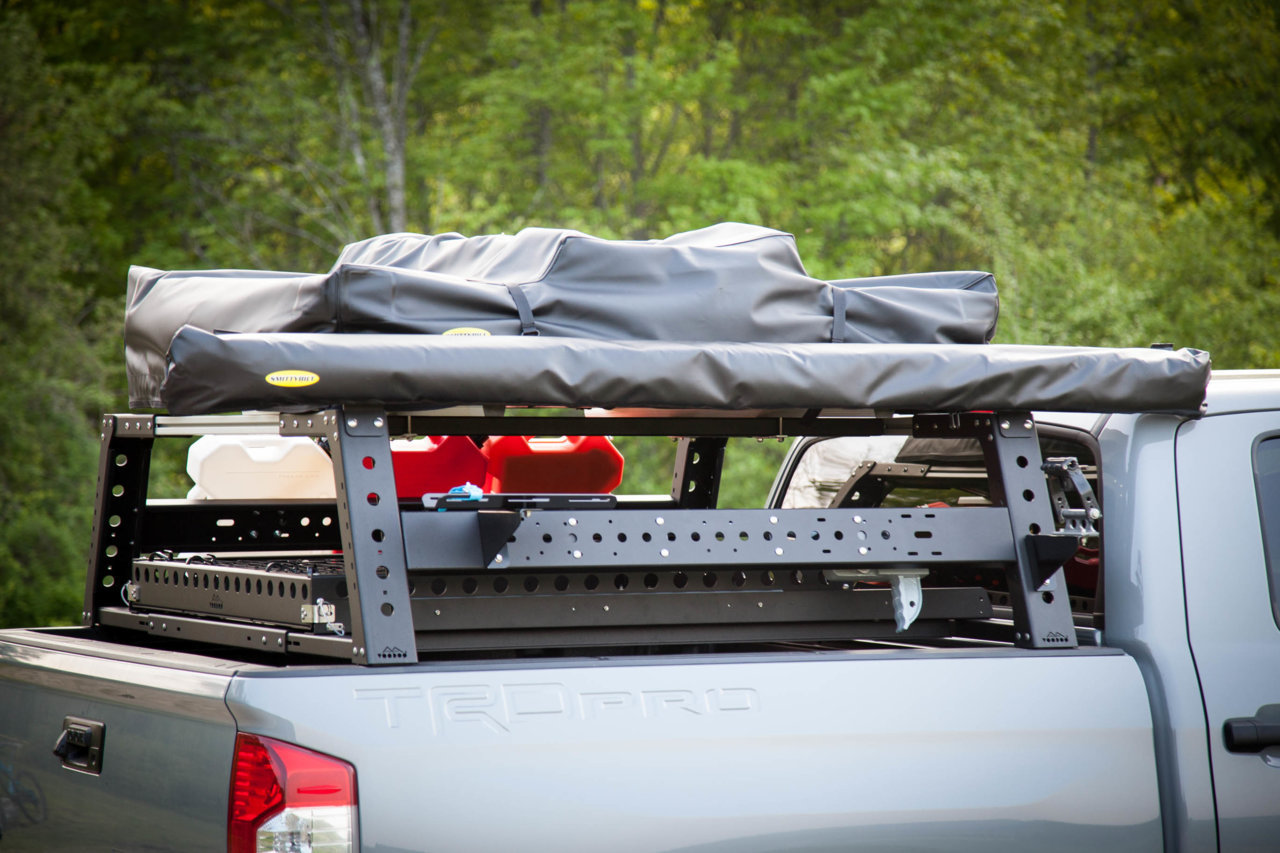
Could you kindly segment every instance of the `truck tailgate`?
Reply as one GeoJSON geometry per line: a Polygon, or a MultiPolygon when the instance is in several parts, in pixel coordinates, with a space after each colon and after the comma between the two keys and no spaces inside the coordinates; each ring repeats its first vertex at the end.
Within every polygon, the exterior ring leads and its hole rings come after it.
{"type": "Polygon", "coordinates": [[[233,678],[226,699],[240,729],[301,744],[352,761],[357,768],[363,852],[518,850],[580,851],[790,851],[915,849],[1158,850],[1162,845],[1150,715],[1141,675],[1133,659],[1109,650],[1034,651],[986,649],[955,651],[822,652],[418,665],[374,670],[336,667],[248,672],[233,678]]]}
{"type": "Polygon", "coordinates": [[[236,728],[223,698],[236,665],[215,658],[150,650],[53,632],[0,631],[0,771],[0,850],[91,853],[95,851],[224,851],[229,778],[236,728]],[[74,770],[52,752],[68,717],[101,725],[101,767],[74,770]]]}

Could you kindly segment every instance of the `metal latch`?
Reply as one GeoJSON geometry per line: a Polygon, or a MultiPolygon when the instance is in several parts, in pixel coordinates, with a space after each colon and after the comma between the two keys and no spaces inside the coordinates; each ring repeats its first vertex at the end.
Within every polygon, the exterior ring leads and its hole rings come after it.
{"type": "Polygon", "coordinates": [[[887,581],[890,586],[896,627],[896,631],[900,633],[908,629],[920,614],[923,602],[922,578],[928,574],[928,568],[890,568],[880,569],[868,568],[864,569],[835,569],[823,571],[824,578],[830,582],[887,581]]]}
{"type": "Polygon", "coordinates": [[[1102,518],[1102,512],[1094,494],[1075,457],[1055,457],[1043,461],[1042,470],[1049,475],[1048,484],[1051,501],[1058,526],[1063,532],[1075,534],[1081,537],[1096,537],[1099,531],[1096,525],[1102,518]],[[1067,499],[1067,490],[1076,492],[1081,508],[1072,508],[1067,499]]]}
{"type": "Polygon", "coordinates": [[[54,745],[53,754],[60,758],[63,767],[77,772],[95,775],[100,775],[102,767],[105,732],[105,725],[101,722],[70,716],[64,718],[62,731],[54,745]]]}
{"type": "Polygon", "coordinates": [[[345,624],[336,621],[337,614],[336,605],[327,602],[322,598],[317,598],[314,604],[301,604],[300,620],[302,623],[315,626],[320,625],[330,632],[340,636],[345,634],[345,624]]]}

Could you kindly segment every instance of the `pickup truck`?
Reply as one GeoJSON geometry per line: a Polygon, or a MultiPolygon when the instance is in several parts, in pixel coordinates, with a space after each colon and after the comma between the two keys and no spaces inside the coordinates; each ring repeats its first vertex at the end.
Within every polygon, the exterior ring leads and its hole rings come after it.
{"type": "MultiPolygon", "coordinates": [[[[1069,590],[1078,648],[1021,648],[1014,643],[997,573],[978,582],[992,594],[992,612],[950,621],[944,631],[903,637],[882,612],[877,633],[827,632],[824,624],[767,623],[759,636],[690,636],[592,638],[583,650],[551,632],[515,646],[422,654],[418,662],[376,667],[255,649],[286,632],[237,621],[243,648],[178,637],[179,629],[199,633],[198,620],[152,612],[147,630],[121,628],[118,612],[84,628],[7,630],[0,634],[0,732],[4,735],[3,850],[497,850],[701,850],[1068,849],[1271,850],[1280,830],[1280,372],[1219,373],[1209,386],[1205,415],[1039,416],[1040,439],[1050,453],[1073,449],[1106,512],[1098,583],[1069,590]],[[289,773],[271,847],[258,846],[236,811],[241,797],[278,800],[242,781],[268,760],[289,773]],[[307,824],[307,838],[279,831],[307,824]]],[[[896,475],[917,490],[945,466],[871,461],[883,492],[896,475]]],[[[780,507],[805,452],[823,443],[796,440],[771,499],[780,507]]],[[[777,592],[753,582],[720,594],[745,609],[777,592]]],[[[651,598],[678,596],[665,575],[651,598]]],[[[621,559],[617,577],[644,580],[621,559]]],[[[929,622],[929,587],[918,626],[929,622]]]]}
{"type": "Polygon", "coordinates": [[[0,851],[537,851],[1276,850],[1280,824],[1280,370],[1213,374],[1204,353],[935,343],[629,343],[545,335],[218,332],[184,324],[146,368],[170,413],[104,416],[98,494],[82,626],[0,630],[0,851]],[[435,491],[405,488],[392,441],[403,436],[461,437],[491,454],[499,438],[527,436],[652,436],[676,449],[670,494],[628,495],[582,485],[580,443],[518,491],[469,481],[435,491]],[[264,434],[323,450],[333,467],[331,494],[150,499],[149,458],[159,441],[264,434]],[[720,495],[723,458],[776,438],[793,438],[769,494],[753,507],[726,506],[720,495]]]}

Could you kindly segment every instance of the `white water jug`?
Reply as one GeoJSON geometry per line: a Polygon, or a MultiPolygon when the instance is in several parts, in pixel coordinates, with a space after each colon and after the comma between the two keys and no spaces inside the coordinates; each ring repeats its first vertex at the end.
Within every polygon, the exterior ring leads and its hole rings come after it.
{"type": "Polygon", "coordinates": [[[332,463],[328,454],[308,437],[218,435],[201,437],[189,448],[187,471],[195,484],[188,494],[188,499],[336,499],[332,463]]]}

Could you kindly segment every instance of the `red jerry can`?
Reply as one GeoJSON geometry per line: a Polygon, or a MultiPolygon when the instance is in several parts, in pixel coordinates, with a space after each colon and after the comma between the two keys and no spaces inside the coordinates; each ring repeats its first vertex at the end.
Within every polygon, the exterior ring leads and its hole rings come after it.
{"type": "Polygon", "coordinates": [[[465,483],[482,484],[486,476],[487,461],[481,449],[467,436],[432,436],[414,440],[396,440],[391,442],[392,462],[398,498],[419,499],[425,493],[444,493],[465,483]]]}
{"type": "Polygon", "coordinates": [[[524,436],[490,437],[483,448],[488,460],[488,473],[484,491],[494,493],[609,493],[622,481],[624,460],[621,454],[606,436],[566,436],[551,438],[524,436]]]}

